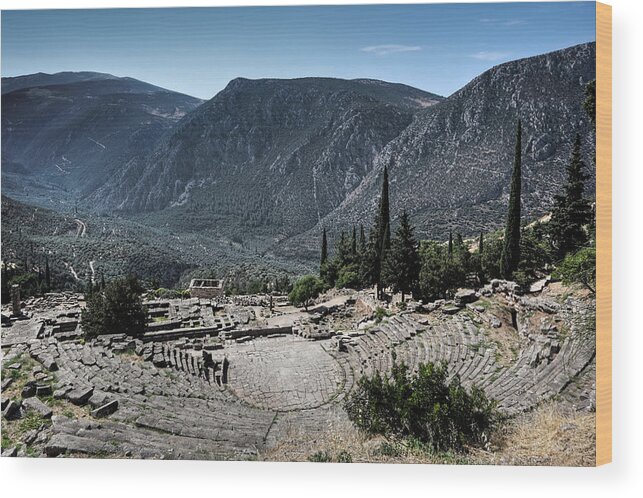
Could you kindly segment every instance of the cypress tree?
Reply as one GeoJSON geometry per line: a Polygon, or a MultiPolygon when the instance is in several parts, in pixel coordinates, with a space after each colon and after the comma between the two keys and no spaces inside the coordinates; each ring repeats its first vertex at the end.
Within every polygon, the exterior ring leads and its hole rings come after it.
{"type": "Polygon", "coordinates": [[[517,269],[520,259],[520,229],[521,207],[521,138],[522,132],[521,121],[518,120],[516,135],[515,156],[512,177],[507,219],[505,229],[503,248],[500,264],[500,269],[502,276],[506,279],[511,279],[515,270],[517,269]]]}
{"type": "Polygon", "coordinates": [[[570,160],[567,166],[567,177],[562,194],[555,196],[555,201],[549,226],[549,231],[552,244],[560,257],[581,247],[589,240],[583,227],[592,221],[593,215],[589,201],[583,197],[584,191],[584,183],[589,177],[583,172],[584,166],[581,155],[581,139],[577,133],[570,160]]]}
{"type": "Polygon", "coordinates": [[[453,253],[453,238],[452,231],[449,232],[448,246],[448,250],[447,252],[449,257],[451,257],[453,253]]]}
{"type": "Polygon", "coordinates": [[[359,251],[360,255],[364,255],[366,251],[366,238],[363,224],[360,224],[360,228],[359,247],[359,251]]]}
{"type": "Polygon", "coordinates": [[[381,277],[381,272],[382,264],[390,247],[391,236],[390,235],[389,185],[388,184],[388,170],[385,165],[383,176],[382,187],[378,212],[375,222],[374,237],[372,252],[370,256],[370,262],[372,269],[373,280],[377,287],[377,293],[378,299],[381,295],[381,288],[382,284],[381,277]]]}
{"type": "Polygon", "coordinates": [[[460,233],[456,233],[456,237],[455,239],[454,246],[456,254],[462,253],[466,250],[463,238],[461,234],[460,233]]]}
{"type": "Polygon", "coordinates": [[[323,228],[322,239],[321,249],[320,266],[320,276],[322,272],[323,274],[324,267],[327,261],[328,257],[327,237],[326,230],[327,229],[323,228]]]}
{"type": "Polygon", "coordinates": [[[411,292],[418,282],[420,269],[420,262],[417,244],[413,235],[413,231],[408,214],[405,210],[400,219],[400,225],[392,242],[383,265],[382,274],[382,280],[393,287],[394,291],[402,293],[402,300],[404,303],[405,294],[411,292]]]}
{"type": "Polygon", "coordinates": [[[342,231],[340,239],[336,246],[335,255],[335,259],[336,265],[338,270],[350,263],[351,259],[351,243],[344,231],[342,231]]]}
{"type": "Polygon", "coordinates": [[[479,237],[479,244],[478,251],[480,255],[482,254],[484,247],[484,236],[482,231],[481,230],[479,237]]]}
{"type": "Polygon", "coordinates": [[[387,251],[390,246],[391,235],[390,232],[390,221],[389,198],[389,185],[388,170],[385,166],[383,177],[382,188],[380,199],[379,211],[380,233],[381,246],[380,251],[382,255],[387,251]]]}
{"type": "Polygon", "coordinates": [[[48,258],[46,255],[45,262],[45,279],[46,287],[48,291],[51,290],[51,279],[50,268],[48,258]]]}
{"type": "Polygon", "coordinates": [[[352,236],[351,245],[351,254],[354,260],[357,255],[357,243],[356,228],[357,227],[353,226],[352,236]]]}
{"type": "Polygon", "coordinates": [[[368,241],[365,245],[365,249],[361,257],[360,266],[360,279],[363,285],[367,286],[374,285],[376,282],[377,250],[377,237],[375,228],[371,228],[369,231],[368,241]]]}
{"type": "Polygon", "coordinates": [[[1,290],[1,302],[3,303],[9,300],[10,293],[9,289],[8,274],[7,262],[5,260],[2,264],[1,290]]]}

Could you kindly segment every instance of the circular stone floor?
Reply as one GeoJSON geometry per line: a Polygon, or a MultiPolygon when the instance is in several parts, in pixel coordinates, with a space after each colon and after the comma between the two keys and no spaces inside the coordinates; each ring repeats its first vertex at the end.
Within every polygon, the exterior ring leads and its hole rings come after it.
{"type": "Polygon", "coordinates": [[[228,379],[228,386],[238,397],[257,407],[279,411],[288,411],[314,408],[329,402],[344,384],[343,372],[335,360],[324,350],[320,341],[308,341],[294,335],[282,338],[262,338],[230,347],[226,346],[226,353],[230,363],[228,379]]]}

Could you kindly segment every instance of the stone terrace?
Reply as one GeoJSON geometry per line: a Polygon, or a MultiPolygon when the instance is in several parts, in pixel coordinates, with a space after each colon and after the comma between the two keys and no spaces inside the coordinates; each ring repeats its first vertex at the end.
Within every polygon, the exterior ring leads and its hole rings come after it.
{"type": "Polygon", "coordinates": [[[250,459],[299,433],[316,434],[347,419],[341,405],[362,374],[389,373],[394,356],[415,371],[422,362],[446,362],[450,376],[458,375],[466,386],[477,385],[498,402],[499,410],[508,415],[518,414],[554,396],[571,409],[593,410],[595,395],[594,339],[587,327],[592,302],[570,297],[564,301],[545,292],[535,296],[519,296],[506,284],[476,292],[463,293],[456,303],[438,302],[423,306],[410,303],[407,310],[374,322],[376,302],[368,294],[339,295],[305,313],[298,310],[272,312],[258,299],[225,304],[198,299],[149,302],[148,308],[150,328],[143,337],[107,336],[86,343],[80,339],[78,307],[71,296],[47,298],[57,305],[52,311],[30,304],[27,318],[2,327],[3,377],[10,370],[20,372],[3,381],[3,424],[10,424],[34,411],[46,419],[40,428],[21,437],[23,444],[36,454],[195,459],[250,459]]]}

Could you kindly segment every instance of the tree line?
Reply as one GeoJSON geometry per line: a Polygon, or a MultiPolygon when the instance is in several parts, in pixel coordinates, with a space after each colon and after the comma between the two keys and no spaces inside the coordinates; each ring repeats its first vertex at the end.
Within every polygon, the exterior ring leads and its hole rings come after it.
{"type": "MultiPolygon", "coordinates": [[[[329,253],[327,230],[322,229],[319,277],[316,287],[307,282],[307,288],[315,287],[313,292],[333,287],[362,288],[376,286],[377,298],[382,298],[385,287],[402,294],[402,300],[410,294],[419,299],[431,300],[449,297],[459,287],[484,283],[494,278],[503,278],[527,285],[552,270],[565,282],[579,282],[593,292],[595,277],[595,229],[594,212],[590,200],[585,197],[585,181],[589,178],[582,157],[582,143],[580,135],[576,135],[566,170],[566,179],[561,191],[555,198],[550,219],[546,222],[536,222],[526,225],[521,224],[522,166],[522,124],[519,119],[516,126],[515,151],[509,193],[509,199],[504,229],[494,233],[480,233],[476,240],[465,241],[460,233],[450,233],[447,242],[416,239],[409,214],[405,211],[401,213],[397,229],[392,237],[389,203],[389,169],[384,167],[378,209],[367,238],[363,224],[353,228],[351,233],[341,232],[332,257],[329,253]]],[[[595,85],[587,85],[584,107],[595,127],[595,85]]]]}

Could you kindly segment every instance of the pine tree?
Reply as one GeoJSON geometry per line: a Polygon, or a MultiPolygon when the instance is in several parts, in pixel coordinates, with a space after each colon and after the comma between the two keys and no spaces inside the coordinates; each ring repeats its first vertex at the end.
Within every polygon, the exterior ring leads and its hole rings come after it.
{"type": "Polygon", "coordinates": [[[549,227],[549,232],[552,245],[560,259],[568,253],[577,250],[588,242],[588,235],[583,227],[592,221],[593,216],[591,206],[588,200],[583,197],[584,191],[584,183],[589,177],[583,172],[584,166],[581,155],[581,141],[580,136],[576,135],[571,157],[567,167],[567,177],[562,194],[556,196],[549,227]]]}
{"type": "Polygon", "coordinates": [[[414,230],[410,223],[409,216],[405,210],[400,219],[400,225],[393,240],[383,265],[382,274],[382,280],[393,288],[394,292],[402,292],[402,301],[404,302],[405,294],[410,293],[416,286],[419,278],[420,266],[420,262],[418,250],[418,245],[413,235],[414,230]]]}
{"type": "Polygon", "coordinates": [[[596,125],[596,80],[592,80],[586,85],[585,90],[585,99],[583,102],[583,107],[591,121],[595,131],[596,125]]]}
{"type": "Polygon", "coordinates": [[[515,154],[514,165],[511,182],[511,186],[507,218],[504,237],[503,248],[500,264],[500,269],[502,276],[506,279],[511,279],[515,270],[517,269],[520,259],[520,229],[521,207],[521,138],[522,132],[521,121],[518,120],[516,136],[515,154]]]}
{"type": "Polygon", "coordinates": [[[327,238],[326,230],[327,229],[323,228],[322,239],[321,251],[320,264],[320,276],[323,277],[324,269],[328,259],[328,255],[327,238]]]}

